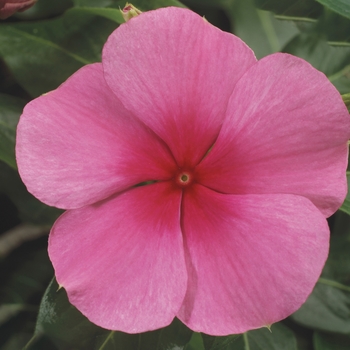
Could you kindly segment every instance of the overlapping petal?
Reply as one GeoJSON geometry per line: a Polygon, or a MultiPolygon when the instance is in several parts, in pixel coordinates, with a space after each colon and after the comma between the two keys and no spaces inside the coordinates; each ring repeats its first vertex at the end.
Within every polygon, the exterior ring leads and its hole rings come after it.
{"type": "Polygon", "coordinates": [[[180,224],[180,208],[181,190],[173,188],[170,182],[166,182],[134,188],[114,198],[101,203],[67,212],[61,216],[55,224],[50,235],[49,246],[49,254],[54,266],[57,282],[66,289],[70,302],[94,323],[108,329],[114,329],[134,333],[160,328],[170,324],[181,305],[186,289],[187,277],[180,224]]]}
{"type": "Polygon", "coordinates": [[[192,189],[184,194],[182,224],[185,240],[189,278],[187,293],[182,307],[178,315],[183,322],[193,330],[216,335],[239,333],[269,325],[286,317],[299,308],[312,290],[320,274],[328,254],[329,229],[326,220],[317,208],[307,198],[291,195],[227,195],[218,193],[196,184],[192,189]]]}
{"type": "Polygon", "coordinates": [[[213,149],[198,167],[201,183],[216,190],[228,193],[285,193],[298,194],[309,198],[327,217],[339,208],[346,195],[347,140],[350,136],[350,120],[348,112],[339,94],[325,76],[303,60],[286,54],[274,54],[261,60],[244,75],[236,86],[230,100],[222,130],[213,149]]]}
{"type": "Polygon", "coordinates": [[[63,208],[76,208],[96,202],[128,187],[147,180],[161,180],[171,176],[174,162],[167,148],[158,137],[128,111],[113,94],[104,81],[101,64],[92,64],[81,69],[56,90],[34,100],[26,106],[18,126],[16,151],[19,172],[29,191],[42,201],[50,205],[63,208]]]}
{"type": "Polygon", "coordinates": [[[250,48],[238,38],[222,31],[208,23],[205,19],[186,9],[176,8],[164,8],[142,14],[119,27],[109,38],[104,48],[102,60],[107,83],[124,104],[129,109],[164,140],[170,148],[180,167],[195,165],[201,159],[217,137],[223,120],[228,100],[236,83],[248,68],[256,62],[254,55],[250,48]]]}

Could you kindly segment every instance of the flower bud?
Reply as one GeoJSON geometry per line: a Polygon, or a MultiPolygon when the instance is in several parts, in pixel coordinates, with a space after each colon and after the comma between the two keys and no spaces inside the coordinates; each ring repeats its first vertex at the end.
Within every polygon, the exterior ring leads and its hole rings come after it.
{"type": "Polygon", "coordinates": [[[123,17],[126,22],[132,18],[137,16],[142,13],[142,12],[133,5],[128,3],[126,3],[125,7],[121,10],[123,17]]]}
{"type": "Polygon", "coordinates": [[[28,9],[33,6],[36,2],[38,0],[0,0],[0,19],[5,19],[9,17],[18,11],[18,12],[22,12],[28,9]]]}

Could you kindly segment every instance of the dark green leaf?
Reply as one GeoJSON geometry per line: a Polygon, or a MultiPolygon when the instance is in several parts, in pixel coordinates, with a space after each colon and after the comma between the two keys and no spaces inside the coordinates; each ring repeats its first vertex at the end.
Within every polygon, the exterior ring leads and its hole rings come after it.
{"type": "MultiPolygon", "coordinates": [[[[241,1],[227,0],[213,1],[207,0],[203,3],[206,5],[207,11],[215,12],[220,8],[226,14],[230,21],[231,25],[231,32],[238,36],[252,48],[258,59],[274,52],[279,51],[295,36],[299,33],[296,24],[290,21],[281,21],[276,19],[271,13],[257,9],[254,5],[254,0],[247,0],[241,1]]],[[[201,0],[187,0],[185,4],[197,6],[201,5],[201,0]]]]}
{"type": "Polygon", "coordinates": [[[23,303],[4,303],[0,305],[0,326],[2,325],[15,315],[16,315],[21,311],[28,309],[28,306],[23,303]]]}
{"type": "Polygon", "coordinates": [[[296,339],[293,332],[289,328],[279,323],[277,323],[271,326],[271,331],[265,328],[250,331],[240,336],[234,335],[226,337],[216,337],[214,342],[209,338],[214,338],[214,337],[203,336],[205,348],[205,350],[247,350],[245,349],[254,350],[282,350],[280,349],[289,350],[297,350],[297,346],[296,339]]]}
{"type": "MultiPolygon", "coordinates": [[[[348,191],[348,193],[343,204],[340,208],[340,210],[350,215],[350,174],[348,171],[347,175],[348,191]]],[[[346,94],[348,95],[343,95],[343,99],[348,108],[349,112],[350,110],[350,94],[346,94]]]]}
{"type": "Polygon", "coordinates": [[[350,2],[347,0],[315,0],[317,1],[323,5],[336,12],[343,16],[350,18],[350,2]]]}
{"type": "Polygon", "coordinates": [[[22,20],[35,20],[48,18],[62,14],[66,10],[73,5],[72,0],[59,0],[61,1],[53,0],[38,0],[34,6],[23,12],[18,12],[13,16],[22,20]]]}
{"type": "Polygon", "coordinates": [[[317,24],[316,28],[320,36],[325,37],[329,44],[337,46],[341,46],[345,45],[350,46],[350,19],[342,16],[336,13],[329,11],[325,11],[323,15],[320,18],[317,24]]]}
{"type": "Polygon", "coordinates": [[[314,290],[305,303],[300,309],[291,316],[293,320],[309,328],[327,331],[331,332],[348,333],[350,332],[350,292],[347,292],[333,286],[322,283],[317,283],[314,290]]]}
{"type": "Polygon", "coordinates": [[[115,1],[117,0],[97,0],[99,1],[93,0],[73,0],[74,5],[78,7],[107,7],[117,2],[115,1]]]}
{"type": "MultiPolygon", "coordinates": [[[[28,340],[28,334],[23,332],[17,332],[11,335],[0,349],[3,350],[14,350],[23,349],[28,340]]],[[[41,349],[45,349],[56,350],[51,348],[47,347],[46,348],[42,347],[41,349]]]]}
{"type": "Polygon", "coordinates": [[[230,0],[185,0],[181,2],[192,8],[192,6],[211,7],[215,8],[216,7],[222,7],[222,6],[225,2],[229,4],[230,0]]]}
{"type": "Polygon", "coordinates": [[[0,160],[5,162],[12,167],[16,169],[15,150],[15,142],[16,128],[18,121],[19,117],[21,114],[25,103],[21,99],[8,95],[0,94],[0,160]]]}
{"type": "Polygon", "coordinates": [[[273,12],[278,15],[289,17],[293,17],[293,19],[299,19],[301,20],[307,18],[317,18],[321,15],[322,11],[322,6],[313,0],[302,0],[304,1],[296,0],[255,0],[256,6],[261,9],[273,12]]]}
{"type": "MultiPolygon", "coordinates": [[[[348,109],[349,113],[350,111],[350,93],[342,95],[343,100],[348,109]]],[[[350,212],[349,213],[350,215],[350,212]]]]}
{"type": "MultiPolygon", "coordinates": [[[[327,284],[344,291],[350,292],[350,253],[349,255],[350,247],[350,216],[338,211],[334,217],[334,222],[332,226],[332,230],[329,255],[325,266],[322,273],[321,283],[327,284]]],[[[350,294],[346,295],[350,296],[350,294]]]]}
{"type": "Polygon", "coordinates": [[[220,336],[211,336],[204,334],[202,334],[203,342],[205,350],[226,350],[235,349],[235,347],[234,347],[237,342],[238,337],[239,338],[243,336],[239,334],[238,335],[220,336]]]}
{"type": "Polygon", "coordinates": [[[6,328],[8,323],[20,313],[29,313],[35,318],[37,310],[37,306],[32,304],[34,299],[41,295],[52,275],[53,271],[47,255],[46,246],[47,236],[42,239],[34,242],[29,242],[17,249],[10,255],[0,260],[0,275],[1,279],[0,294],[0,335],[6,328]]]}
{"type": "Polygon", "coordinates": [[[203,344],[202,334],[194,332],[192,335],[192,336],[189,343],[185,346],[184,350],[205,350],[205,348],[203,344]]]}
{"type": "Polygon", "coordinates": [[[117,23],[120,24],[125,22],[122,15],[120,10],[118,9],[111,8],[91,7],[77,7],[69,10],[69,13],[86,13],[99,16],[104,17],[117,23]]]}
{"type": "MultiPolygon", "coordinates": [[[[284,19],[303,20],[307,20],[307,18],[317,18],[317,21],[314,19],[314,34],[318,35],[326,41],[333,45],[350,45],[350,20],[336,13],[326,9],[322,11],[322,6],[314,0],[298,1],[300,0],[281,0],[283,1],[275,0],[255,0],[255,1],[259,8],[265,9],[276,13],[278,18],[284,19]]],[[[312,39],[309,46],[313,45],[312,39]]]]}
{"type": "Polygon", "coordinates": [[[27,348],[30,349],[35,349],[35,345],[37,340],[44,336],[48,338],[56,345],[58,349],[95,349],[96,345],[99,341],[98,337],[103,335],[106,340],[113,333],[98,327],[91,323],[68,302],[66,294],[63,289],[58,290],[58,286],[54,279],[52,280],[43,297],[40,307],[35,332],[35,336],[27,348]]]}
{"type": "Polygon", "coordinates": [[[252,48],[257,58],[260,58],[277,51],[281,50],[283,46],[299,33],[294,22],[280,21],[276,20],[271,13],[265,11],[257,10],[253,4],[253,0],[246,0],[244,1],[240,1],[228,2],[224,7],[233,25],[232,32],[238,36],[252,48]]]}
{"type": "Polygon", "coordinates": [[[350,80],[349,76],[350,68],[350,47],[345,46],[341,47],[333,46],[328,44],[324,36],[320,34],[319,27],[322,25],[319,23],[308,25],[305,28],[300,34],[290,41],[282,51],[289,53],[302,58],[309,62],[316,68],[326,74],[330,80],[338,89],[342,93],[346,93],[350,91],[350,80]]]}
{"type": "MultiPolygon", "coordinates": [[[[134,1],[129,1],[137,8],[142,11],[146,11],[168,6],[185,7],[180,1],[176,0],[136,0],[134,1]]],[[[126,2],[123,0],[117,0],[115,4],[121,8],[125,6],[126,2]]]]}
{"type": "Polygon", "coordinates": [[[26,349],[34,349],[37,342],[42,337],[49,338],[55,345],[59,349],[63,349],[106,350],[122,349],[125,350],[149,350],[147,349],[162,350],[183,349],[185,345],[189,342],[192,332],[179,321],[176,318],[171,325],[163,329],[155,331],[132,335],[120,332],[106,330],[93,324],[85,317],[73,306],[68,301],[66,293],[63,288],[59,289],[57,284],[54,279],[50,284],[42,300],[40,308],[34,337],[26,349]]]}
{"type": "Polygon", "coordinates": [[[340,78],[340,74],[345,76],[346,72],[342,73],[344,69],[350,62],[350,47],[336,47],[328,45],[325,39],[319,36],[317,30],[313,30],[311,31],[303,32],[292,40],[283,50],[283,51],[302,58],[306,60],[319,70],[323,72],[334,81],[340,78]]]}
{"type": "Polygon", "coordinates": [[[162,329],[150,332],[143,333],[139,335],[139,349],[142,350],[154,349],[157,350],[177,350],[184,349],[185,346],[190,340],[193,332],[184,325],[177,319],[174,319],[171,325],[162,329]]]}
{"type": "Polygon", "coordinates": [[[18,81],[31,95],[37,96],[55,88],[69,77],[74,72],[85,64],[100,61],[102,48],[108,36],[116,27],[115,23],[104,18],[81,12],[68,12],[63,16],[56,19],[39,22],[34,22],[7,24],[0,25],[0,53],[18,81]]]}
{"type": "Polygon", "coordinates": [[[244,338],[245,347],[249,344],[249,350],[263,350],[267,349],[272,350],[278,350],[282,349],[287,350],[297,350],[297,346],[296,339],[293,332],[289,328],[279,323],[277,323],[271,326],[271,332],[265,328],[252,331],[248,332],[244,338]]]}
{"type": "Polygon", "coordinates": [[[303,325],[312,329],[327,331],[331,332],[346,333],[350,332],[350,257],[349,253],[350,245],[350,217],[339,211],[335,216],[332,232],[330,246],[330,251],[328,259],[322,273],[322,276],[304,305],[298,311],[292,315],[292,319],[303,325]]]}
{"type": "Polygon", "coordinates": [[[327,333],[315,332],[313,339],[314,346],[315,350],[346,350],[350,349],[350,336],[348,335],[331,334],[327,333]]]}
{"type": "Polygon", "coordinates": [[[3,274],[2,277],[0,291],[0,305],[10,304],[14,304],[23,306],[23,308],[27,308],[26,303],[32,298],[35,293],[40,292],[45,289],[45,286],[52,275],[53,271],[47,255],[45,238],[44,242],[45,246],[34,245],[30,242],[0,262],[3,274]],[[8,271],[4,270],[5,264],[8,271]]]}
{"type": "Polygon", "coordinates": [[[0,161],[0,192],[6,194],[16,206],[23,221],[43,225],[50,225],[55,221],[62,211],[53,207],[49,207],[39,201],[30,194],[25,187],[16,171],[0,161]]]}
{"type": "Polygon", "coordinates": [[[33,241],[27,242],[15,250],[5,258],[0,259],[0,273],[1,277],[0,290],[0,348],[5,349],[14,350],[21,349],[25,343],[30,337],[35,322],[39,301],[48,283],[52,277],[53,270],[47,255],[47,236],[33,241]],[[23,338],[19,336],[22,332],[26,333],[23,338]],[[19,342],[15,341],[17,338],[21,338],[19,342]]]}
{"type": "Polygon", "coordinates": [[[133,2],[134,5],[139,8],[145,10],[157,9],[158,8],[172,6],[181,7],[185,7],[180,1],[176,0],[138,0],[133,2]]]}

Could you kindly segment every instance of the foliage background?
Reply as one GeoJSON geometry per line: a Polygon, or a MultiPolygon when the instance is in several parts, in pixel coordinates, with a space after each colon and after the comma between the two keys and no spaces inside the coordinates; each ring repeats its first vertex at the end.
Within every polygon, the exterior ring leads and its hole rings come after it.
{"type": "MultiPolygon", "coordinates": [[[[90,323],[68,302],[64,290],[59,290],[53,276],[53,270],[47,255],[47,235],[52,224],[61,211],[43,205],[28,193],[18,175],[14,153],[15,129],[23,106],[33,98],[55,88],[83,65],[101,60],[101,49],[108,36],[123,20],[118,8],[125,5],[125,1],[109,0],[39,0],[35,6],[0,23],[0,349],[9,350],[27,349],[64,350],[68,349],[175,350],[343,350],[350,349],[350,196],[339,211],[329,219],[332,234],[330,254],[322,275],[309,299],[294,315],[272,327],[271,331],[263,329],[226,337],[213,337],[193,332],[176,320],[167,328],[137,335],[132,335],[104,330],[90,323]]],[[[136,0],[132,3],[143,11],[165,6],[181,6],[188,7],[207,18],[211,23],[242,38],[255,52],[258,59],[276,51],[287,52],[303,58],[325,74],[342,94],[350,93],[350,0],[185,0],[181,3],[176,0],[136,0]]],[[[350,95],[344,99],[350,102],[350,95]]]]}

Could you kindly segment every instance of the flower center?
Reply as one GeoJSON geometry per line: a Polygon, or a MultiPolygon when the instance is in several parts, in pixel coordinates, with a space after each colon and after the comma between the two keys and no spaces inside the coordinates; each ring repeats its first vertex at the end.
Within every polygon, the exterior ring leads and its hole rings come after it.
{"type": "Polygon", "coordinates": [[[180,179],[181,181],[185,183],[186,182],[188,181],[189,177],[187,174],[183,174],[180,179]]]}
{"type": "Polygon", "coordinates": [[[190,171],[185,170],[180,170],[176,175],[175,177],[175,181],[179,186],[184,187],[190,185],[193,181],[193,173],[190,171]]]}

